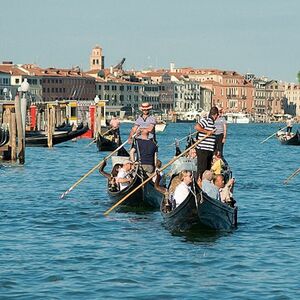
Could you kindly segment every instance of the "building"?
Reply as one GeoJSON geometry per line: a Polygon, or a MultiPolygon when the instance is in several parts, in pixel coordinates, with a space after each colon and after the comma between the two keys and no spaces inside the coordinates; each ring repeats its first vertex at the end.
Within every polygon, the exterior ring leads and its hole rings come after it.
{"type": "Polygon", "coordinates": [[[90,70],[100,70],[104,69],[104,57],[102,52],[102,48],[97,45],[92,49],[92,52],[90,56],[90,70]]]}

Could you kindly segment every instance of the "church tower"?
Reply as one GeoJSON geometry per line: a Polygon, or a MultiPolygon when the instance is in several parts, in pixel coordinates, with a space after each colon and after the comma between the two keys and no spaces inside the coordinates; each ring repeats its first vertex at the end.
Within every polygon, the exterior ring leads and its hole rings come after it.
{"type": "Polygon", "coordinates": [[[92,49],[92,53],[90,56],[90,70],[99,70],[104,69],[104,57],[102,54],[102,48],[97,45],[92,49]]]}

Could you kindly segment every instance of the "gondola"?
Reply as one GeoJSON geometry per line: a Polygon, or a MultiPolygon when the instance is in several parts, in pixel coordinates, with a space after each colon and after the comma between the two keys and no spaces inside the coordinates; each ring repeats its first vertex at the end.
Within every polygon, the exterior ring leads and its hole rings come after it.
{"type": "MultiPolygon", "coordinates": [[[[52,139],[52,144],[54,145],[68,141],[80,136],[86,132],[87,132],[88,128],[88,126],[79,125],[76,130],[65,132],[64,131],[53,134],[52,139]]],[[[40,134],[34,134],[28,135],[26,134],[25,140],[26,146],[33,147],[47,147],[48,145],[48,138],[46,134],[38,133],[40,134]]]]}
{"type": "MultiPolygon", "coordinates": [[[[211,198],[199,188],[199,186],[194,182],[192,186],[191,191],[184,201],[179,206],[172,210],[170,210],[168,195],[165,195],[164,201],[162,201],[160,210],[163,217],[165,226],[171,231],[187,231],[197,226],[217,230],[231,230],[237,226],[237,207],[232,207],[217,200],[211,198]]],[[[172,178],[169,187],[176,176],[183,170],[189,170],[194,171],[192,164],[188,165],[188,160],[185,158],[180,158],[176,163],[172,171],[172,178]]],[[[230,172],[229,167],[225,173],[230,172]]],[[[229,175],[226,173],[225,177],[229,175]]]]}
{"type": "Polygon", "coordinates": [[[7,127],[0,127],[0,147],[4,146],[5,145],[9,142],[9,131],[7,127]]]}
{"type": "Polygon", "coordinates": [[[122,144],[119,130],[117,130],[116,135],[116,137],[113,132],[109,131],[107,134],[103,135],[99,133],[97,137],[97,142],[96,140],[97,147],[99,151],[113,151],[119,147],[122,144]]]}
{"type": "MultiPolygon", "coordinates": [[[[163,194],[155,189],[153,181],[150,181],[136,191],[125,200],[122,204],[122,206],[135,207],[141,207],[146,208],[159,209],[161,205],[163,198],[163,194]]],[[[112,202],[116,203],[128,194],[130,193],[144,181],[148,177],[142,168],[137,164],[134,169],[131,173],[132,181],[129,186],[122,190],[111,189],[109,178],[107,182],[107,188],[108,194],[112,202]]],[[[113,166],[117,163],[122,163],[126,157],[113,157],[113,166]]]]}
{"type": "Polygon", "coordinates": [[[297,132],[293,134],[292,132],[290,137],[286,135],[280,135],[277,137],[279,141],[280,141],[282,145],[289,145],[300,146],[300,134],[298,130],[297,131],[297,132]]]}

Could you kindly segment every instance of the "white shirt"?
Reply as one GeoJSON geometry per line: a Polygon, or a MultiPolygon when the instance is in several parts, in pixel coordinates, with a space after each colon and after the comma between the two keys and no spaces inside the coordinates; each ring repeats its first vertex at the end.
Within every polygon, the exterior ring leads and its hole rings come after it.
{"type": "Polygon", "coordinates": [[[176,207],[178,207],[187,197],[190,192],[190,189],[188,185],[187,185],[183,182],[181,182],[176,188],[173,195],[176,203],[176,207]]]}
{"type": "MultiPolygon", "coordinates": [[[[128,177],[128,172],[127,172],[122,168],[121,168],[118,173],[116,178],[118,179],[119,178],[128,178],[127,175],[128,177]]],[[[119,182],[120,190],[122,190],[126,188],[128,185],[129,187],[129,182],[119,182]]]]}

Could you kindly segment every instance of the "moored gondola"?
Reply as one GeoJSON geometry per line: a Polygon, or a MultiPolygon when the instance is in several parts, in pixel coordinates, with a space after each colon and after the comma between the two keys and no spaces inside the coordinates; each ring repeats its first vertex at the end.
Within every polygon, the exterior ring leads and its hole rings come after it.
{"type": "Polygon", "coordinates": [[[7,126],[4,125],[0,127],[0,147],[4,146],[5,145],[9,142],[9,131],[7,126]]]}
{"type": "Polygon", "coordinates": [[[286,134],[282,134],[277,136],[278,140],[280,141],[282,145],[289,145],[300,146],[300,134],[298,130],[297,131],[296,133],[291,133],[291,135],[290,136],[286,134]]]}
{"type": "MultiPolygon", "coordinates": [[[[88,126],[83,126],[79,125],[77,129],[72,131],[66,132],[57,132],[59,133],[53,135],[52,138],[52,144],[54,145],[68,141],[80,136],[86,132],[87,132],[88,128],[88,126]]],[[[26,146],[33,147],[47,147],[48,145],[48,138],[46,134],[38,133],[40,134],[28,135],[26,136],[25,140],[26,146]]]]}

